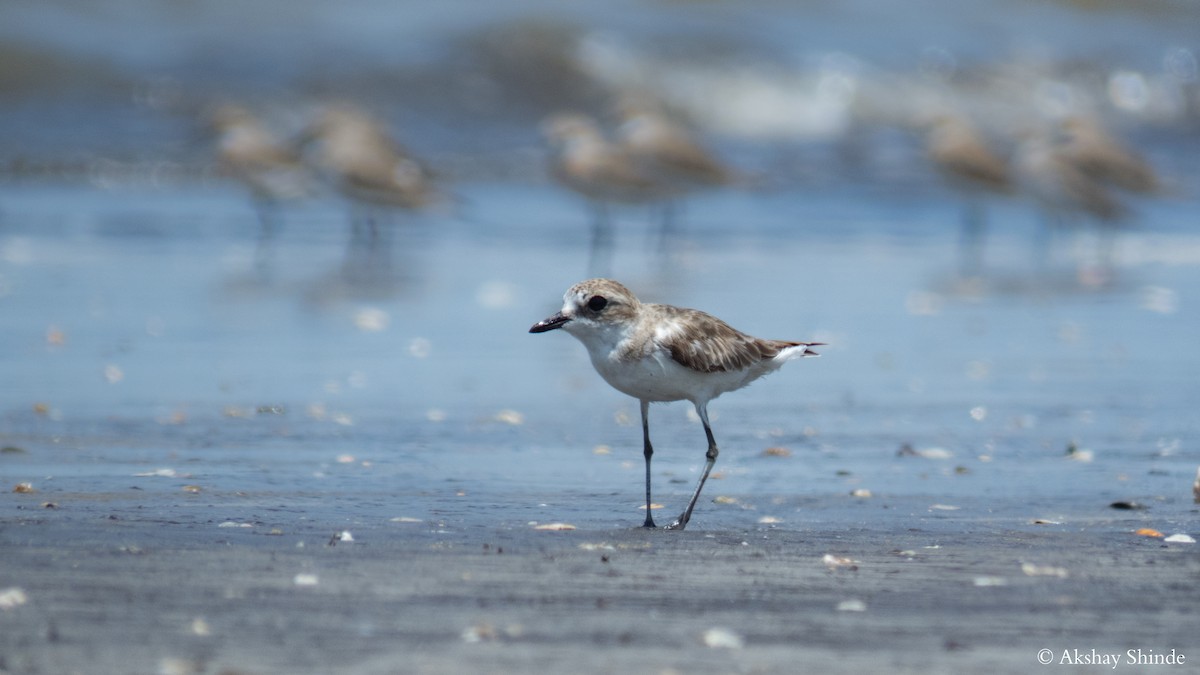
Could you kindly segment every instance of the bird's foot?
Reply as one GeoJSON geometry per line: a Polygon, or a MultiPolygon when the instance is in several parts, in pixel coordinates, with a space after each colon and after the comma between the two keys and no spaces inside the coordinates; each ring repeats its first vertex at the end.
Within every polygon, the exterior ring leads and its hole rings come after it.
{"type": "Polygon", "coordinates": [[[664,527],[664,529],[671,530],[684,530],[686,526],[686,521],[677,520],[664,527]]]}

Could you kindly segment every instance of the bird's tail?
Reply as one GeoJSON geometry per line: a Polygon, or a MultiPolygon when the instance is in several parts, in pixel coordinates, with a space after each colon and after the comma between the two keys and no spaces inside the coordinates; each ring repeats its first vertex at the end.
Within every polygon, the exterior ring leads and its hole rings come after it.
{"type": "Polygon", "coordinates": [[[811,348],[826,345],[826,343],[810,342],[808,343],[799,343],[798,346],[802,346],[805,348],[802,356],[807,357],[816,357],[821,355],[811,348]]]}
{"type": "Polygon", "coordinates": [[[812,348],[814,347],[823,346],[827,343],[809,342],[783,342],[784,347],[776,358],[780,358],[787,359],[805,357],[816,357],[821,355],[812,348]]]}

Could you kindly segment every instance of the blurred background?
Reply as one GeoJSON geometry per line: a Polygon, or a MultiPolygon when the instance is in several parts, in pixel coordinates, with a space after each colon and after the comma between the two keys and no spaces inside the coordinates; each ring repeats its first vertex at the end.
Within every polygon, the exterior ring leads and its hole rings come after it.
{"type": "MultiPolygon", "coordinates": [[[[479,460],[485,451],[636,446],[636,407],[598,380],[579,345],[561,335],[527,336],[527,327],[556,309],[567,286],[592,274],[615,275],[647,300],[699,307],[761,337],[829,341],[825,356],[713,404],[716,429],[742,445],[792,444],[830,461],[802,469],[809,478],[864,457],[892,457],[904,445],[948,447],[966,473],[999,456],[1055,458],[1084,447],[1155,464],[1154,480],[1177,480],[1195,467],[1196,293],[1200,269],[1200,5],[1189,0],[739,1],[518,2],[19,0],[0,3],[0,412],[9,442],[28,446],[72,436],[81,447],[154,463],[162,446],[246,448],[299,437],[326,460],[347,447],[391,458],[397,476],[432,449],[479,460]],[[713,182],[670,176],[634,150],[632,109],[650,113],[721,166],[713,182]],[[588,116],[590,126],[546,125],[562,111],[588,116]]],[[[671,406],[661,433],[679,447],[699,433],[682,406],[671,406]]],[[[458,472],[497,470],[494,460],[458,472]]],[[[793,480],[771,471],[755,481],[793,480]]],[[[699,442],[685,461],[703,460],[699,442]]]]}
{"type": "MultiPolygon", "coordinates": [[[[606,110],[615,91],[646,87],[721,143],[773,146],[803,144],[858,145],[869,172],[857,180],[897,179],[907,173],[903,146],[885,140],[888,128],[907,125],[923,110],[953,106],[1012,125],[1064,110],[1098,114],[1153,152],[1155,139],[1176,138],[1196,127],[1196,7],[1188,2],[923,2],[901,8],[870,2],[821,3],[625,2],[614,4],[440,2],[437,8],[364,0],[335,8],[319,2],[257,3],[241,8],[216,3],[115,0],[107,2],[8,2],[2,11],[5,156],[10,173],[61,171],[101,159],[203,165],[203,146],[192,143],[197,113],[215,101],[232,98],[249,103],[281,124],[330,98],[347,98],[370,106],[399,128],[414,147],[489,175],[521,175],[508,156],[536,143],[536,120],[564,106],[606,110]]],[[[796,162],[792,170],[807,178],[842,182],[815,163],[796,162]]]]}
{"type": "Polygon", "coordinates": [[[1189,166],[1171,153],[1195,138],[1197,101],[1196,6],[1170,0],[1146,2],[920,2],[902,7],[865,1],[831,3],[727,2],[501,3],[447,2],[436,6],[361,0],[334,7],[318,2],[258,2],[236,8],[221,3],[120,0],[92,3],[63,1],[5,3],[0,26],[5,168],[8,177],[69,177],[110,161],[111,181],[156,171],[162,179],[204,176],[211,149],[197,139],[204,109],[229,99],[247,104],[283,132],[330,99],[364,104],[455,179],[537,179],[538,120],[565,107],[610,115],[616,95],[644,89],[731,153],[745,153],[748,168],[779,173],[779,186],[861,183],[901,193],[922,182],[913,147],[892,132],[911,128],[925,114],[950,111],[971,116],[987,130],[1011,135],[1039,117],[1072,113],[1096,116],[1152,158],[1162,172],[1186,181],[1189,166]]]}

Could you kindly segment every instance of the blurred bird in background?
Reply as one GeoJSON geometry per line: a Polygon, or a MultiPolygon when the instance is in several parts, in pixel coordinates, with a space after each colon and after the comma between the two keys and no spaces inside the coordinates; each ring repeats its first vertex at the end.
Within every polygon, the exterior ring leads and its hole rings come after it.
{"type": "Polygon", "coordinates": [[[378,215],[378,207],[388,208],[419,209],[430,205],[440,198],[431,172],[425,165],[393,138],[385,125],[365,110],[349,104],[341,103],[327,108],[321,112],[308,134],[317,144],[316,165],[331,178],[336,188],[354,205],[366,209],[362,214],[371,224],[378,215]]]}
{"type": "Polygon", "coordinates": [[[263,277],[269,276],[270,248],[279,225],[279,203],[309,197],[314,191],[314,178],[295,144],[287,142],[267,128],[261,119],[242,104],[224,103],[208,111],[208,123],[217,135],[216,150],[219,171],[240,182],[249,189],[260,226],[255,259],[257,272],[263,277]]]}
{"type": "Polygon", "coordinates": [[[664,199],[664,207],[661,242],[665,244],[676,223],[676,210],[682,207],[682,197],[688,193],[729,185],[735,181],[734,173],[700,142],[688,128],[672,119],[646,95],[626,94],[619,99],[616,109],[621,121],[616,131],[618,143],[631,157],[641,172],[669,186],[679,194],[677,199],[664,199]]]}
{"type": "Polygon", "coordinates": [[[942,113],[933,116],[926,126],[925,154],[949,186],[964,198],[962,225],[959,247],[960,273],[966,276],[978,274],[982,266],[987,225],[986,200],[993,196],[1010,194],[1012,187],[1012,180],[1007,162],[993,151],[977,128],[963,115],[942,113]]]}
{"type": "Polygon", "coordinates": [[[612,245],[612,226],[610,208],[612,204],[649,204],[676,197],[682,192],[681,188],[646,172],[628,149],[607,139],[593,118],[579,113],[558,113],[542,121],[541,130],[550,147],[550,173],[559,183],[587,200],[593,212],[592,236],[589,269],[594,274],[606,273],[607,258],[612,245]]]}
{"type": "Polygon", "coordinates": [[[306,133],[306,142],[314,145],[314,164],[348,202],[350,209],[350,234],[343,274],[350,280],[371,283],[385,279],[390,275],[391,228],[387,227],[397,209],[409,211],[425,209],[443,200],[431,170],[396,140],[383,122],[363,109],[346,102],[324,107],[306,133]]]}
{"type": "Polygon", "coordinates": [[[1024,131],[1014,157],[1014,167],[1020,189],[1038,206],[1043,219],[1042,238],[1038,248],[1039,267],[1044,267],[1054,233],[1059,229],[1090,223],[1096,225],[1097,245],[1097,258],[1095,266],[1084,265],[1080,269],[1081,279],[1091,285],[1102,285],[1112,279],[1115,229],[1128,216],[1128,210],[1111,189],[1097,174],[1081,165],[1068,142],[1055,129],[1038,128],[1024,131]]]}

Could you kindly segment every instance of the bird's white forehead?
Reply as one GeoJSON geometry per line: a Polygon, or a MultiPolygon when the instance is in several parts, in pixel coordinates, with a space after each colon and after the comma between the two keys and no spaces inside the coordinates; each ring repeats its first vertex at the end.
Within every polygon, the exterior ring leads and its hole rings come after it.
{"type": "Polygon", "coordinates": [[[584,305],[589,299],[600,290],[587,285],[579,284],[568,289],[564,296],[564,310],[584,305]]]}
{"type": "Polygon", "coordinates": [[[575,309],[583,305],[589,295],[584,289],[577,287],[573,287],[564,294],[563,301],[563,312],[569,314],[575,309]]]}

